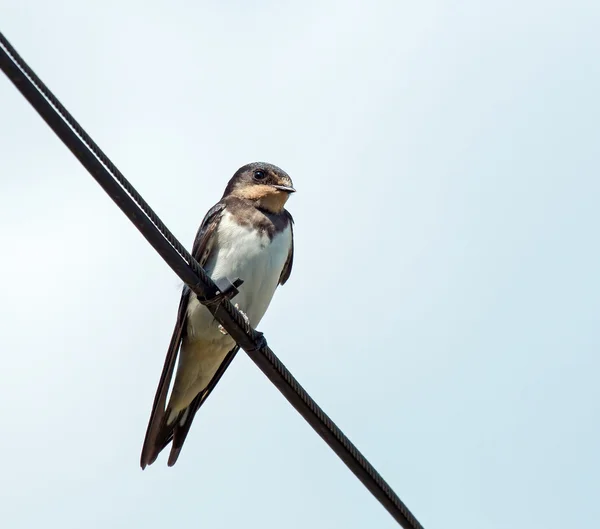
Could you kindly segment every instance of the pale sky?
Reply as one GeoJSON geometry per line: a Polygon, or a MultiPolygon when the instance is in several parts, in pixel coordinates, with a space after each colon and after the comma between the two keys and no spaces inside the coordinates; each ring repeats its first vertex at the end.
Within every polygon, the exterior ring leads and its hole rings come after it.
{"type": "MultiPolygon", "coordinates": [[[[277,164],[290,174],[298,191],[288,203],[295,220],[296,250],[292,279],[278,291],[260,327],[275,352],[397,492],[427,529],[475,529],[595,527],[599,524],[600,422],[600,284],[599,280],[600,4],[596,1],[403,1],[96,1],[0,0],[0,29],[189,249],[204,212],[219,199],[228,179],[239,166],[257,159],[277,164]]],[[[201,528],[393,528],[395,522],[242,352],[196,418],[176,467],[167,468],[164,454],[143,473],[138,456],[178,306],[180,282],[5,77],[0,75],[0,216],[5,247],[0,265],[0,347],[4,361],[0,376],[1,526],[12,529],[201,528]]]]}

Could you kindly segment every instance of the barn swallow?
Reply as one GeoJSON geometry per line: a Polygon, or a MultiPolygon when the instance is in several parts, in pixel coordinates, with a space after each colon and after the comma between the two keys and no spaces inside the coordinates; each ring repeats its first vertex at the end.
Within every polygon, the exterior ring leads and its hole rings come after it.
{"type": "MultiPolygon", "coordinates": [[[[282,169],[267,163],[251,163],[240,168],[230,180],[220,201],[208,211],[197,233],[191,253],[214,282],[243,280],[233,301],[252,327],[256,327],[266,312],[278,285],[283,285],[290,277],[294,253],[292,216],[284,207],[291,193],[295,192],[291,179],[282,169]]],[[[190,289],[184,285],[174,329],[156,394],[141,454],[141,469],[154,462],[161,451],[172,442],[167,465],[173,466],[177,460],[195,415],[229,365],[239,348],[190,289]],[[167,396],[179,352],[179,361],[171,393],[167,404],[167,396]]]]}

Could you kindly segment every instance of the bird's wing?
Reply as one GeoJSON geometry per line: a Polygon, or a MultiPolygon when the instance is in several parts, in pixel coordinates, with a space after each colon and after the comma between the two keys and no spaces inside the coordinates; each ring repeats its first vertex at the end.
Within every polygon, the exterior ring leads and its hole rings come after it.
{"type": "MultiPolygon", "coordinates": [[[[176,323],[168,349],[161,376],[155,397],[141,455],[141,464],[142,468],[154,461],[162,449],[169,443],[173,436],[172,428],[166,432],[165,417],[165,408],[167,396],[182,339],[186,331],[187,308],[190,295],[195,295],[185,286],[181,296],[176,323]]],[[[205,266],[214,242],[213,236],[223,213],[225,203],[220,202],[208,211],[197,233],[192,250],[192,256],[198,261],[201,266],[205,266]]],[[[214,378],[218,376],[218,371],[214,378]]]]}
{"type": "Polygon", "coordinates": [[[280,285],[284,285],[290,277],[292,271],[294,252],[293,222],[292,216],[286,209],[285,211],[289,222],[291,233],[292,231],[291,243],[288,255],[280,276],[279,283],[280,285]]]}

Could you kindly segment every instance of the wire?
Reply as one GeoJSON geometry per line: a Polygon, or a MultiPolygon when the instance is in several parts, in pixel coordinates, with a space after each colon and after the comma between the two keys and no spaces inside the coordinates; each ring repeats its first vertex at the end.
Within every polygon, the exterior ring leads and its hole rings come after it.
{"type": "MultiPolygon", "coordinates": [[[[169,230],[136,190],[21,57],[0,31],[0,67],[10,80],[58,136],[173,270],[201,299],[210,300],[219,290],[203,269],[169,230]]],[[[251,328],[238,311],[227,299],[218,304],[206,304],[208,309],[225,329],[294,407],[386,509],[401,526],[407,529],[423,529],[421,525],[407,507],[370,463],[309,395],[267,345],[263,335],[251,328]]]]}

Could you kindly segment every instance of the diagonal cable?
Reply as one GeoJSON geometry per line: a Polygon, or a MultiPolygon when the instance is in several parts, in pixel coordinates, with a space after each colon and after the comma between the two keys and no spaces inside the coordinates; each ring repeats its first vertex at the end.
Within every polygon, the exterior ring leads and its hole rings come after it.
{"type": "MultiPolygon", "coordinates": [[[[211,299],[218,291],[217,287],[204,270],[168,229],[137,191],[19,55],[4,36],[0,32],[0,68],[57,135],[175,272],[200,299],[211,299]]],[[[401,526],[407,529],[422,529],[421,525],[406,506],[369,462],[316,403],[266,344],[261,334],[249,326],[238,311],[227,299],[217,305],[205,304],[216,319],[311,426],[344,462],[401,526]]]]}

